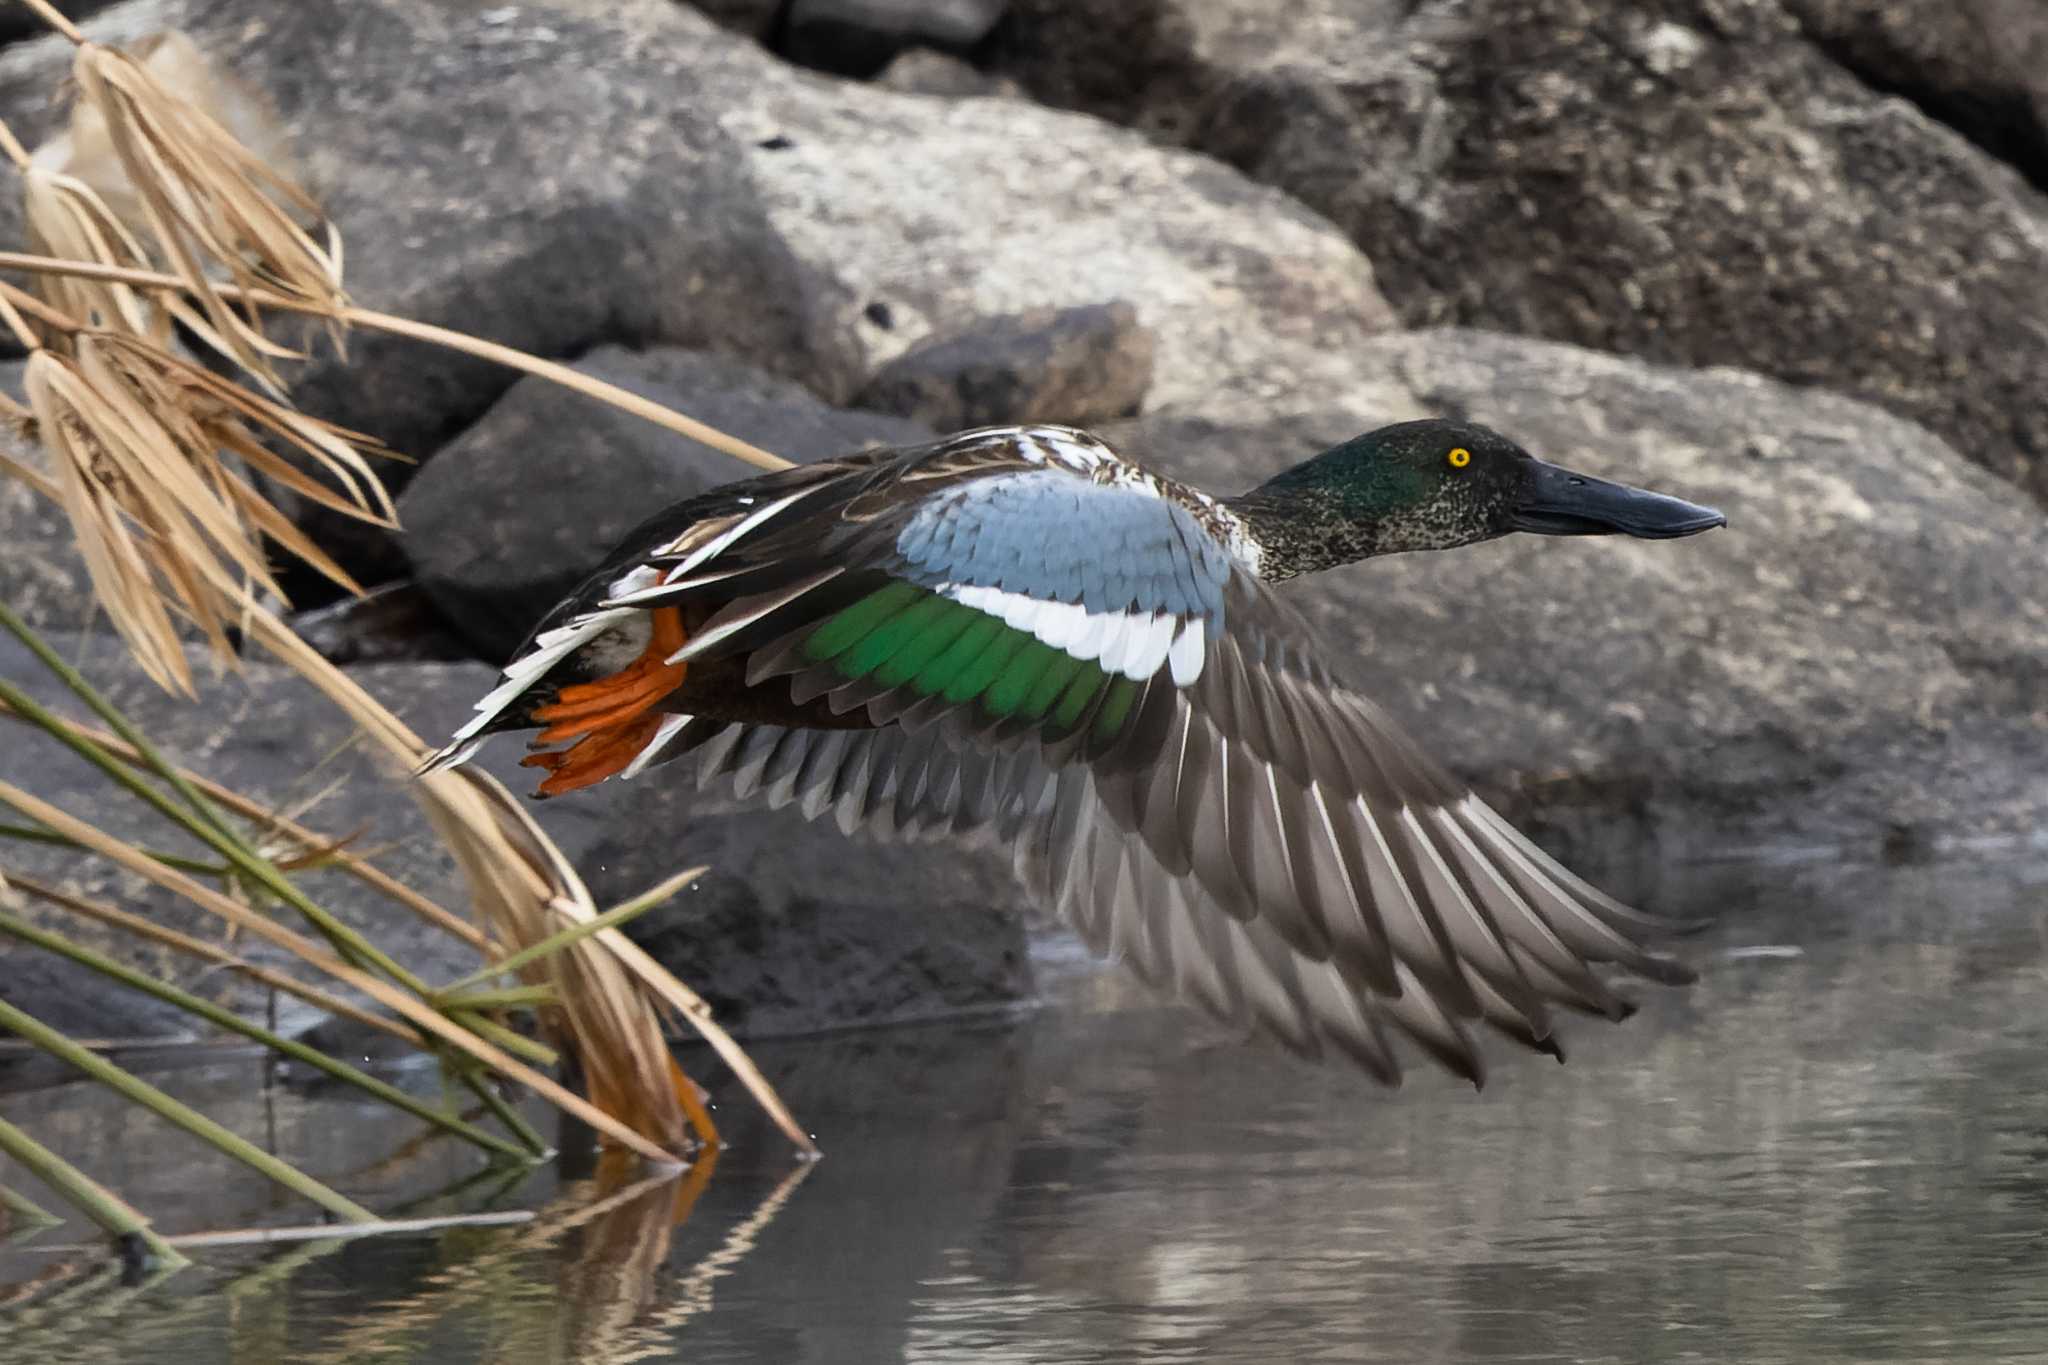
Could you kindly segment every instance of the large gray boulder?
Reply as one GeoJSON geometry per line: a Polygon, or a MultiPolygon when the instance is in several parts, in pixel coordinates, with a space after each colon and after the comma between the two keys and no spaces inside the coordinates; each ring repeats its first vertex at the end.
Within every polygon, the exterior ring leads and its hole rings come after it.
{"type": "Polygon", "coordinates": [[[1948,0],[1935,4],[1902,5],[1889,0],[1784,0],[1806,37],[1836,62],[1877,91],[1901,96],[2025,174],[2037,187],[2048,181],[2048,9],[2030,0],[1948,0]]]}
{"type": "Polygon", "coordinates": [[[695,58],[696,93],[741,146],[773,229],[822,284],[805,302],[826,314],[809,329],[826,335],[850,331],[870,374],[932,334],[956,333],[993,316],[1125,299],[1157,339],[1149,406],[1254,415],[1288,392],[1347,393],[1363,381],[1349,353],[1394,322],[1365,255],[1314,213],[1208,158],[1175,151],[1096,120],[1003,99],[941,99],[831,81],[775,63],[755,46],[709,34],[695,58]]]}
{"type": "MultiPolygon", "coordinates": [[[[663,507],[758,471],[717,450],[539,379],[525,379],[421,472],[400,500],[406,551],[420,586],[449,622],[486,658],[501,663],[515,651],[539,617],[591,573],[620,540],[663,507]]],[[[665,404],[789,460],[808,462],[878,445],[915,444],[932,438],[929,429],[894,416],[829,407],[802,388],[738,362],[702,353],[669,349],[636,352],[604,347],[577,362],[578,369],[665,404]]]]}
{"type": "Polygon", "coordinates": [[[1136,415],[1152,382],[1156,338],[1138,322],[1135,309],[1122,301],[990,318],[952,333],[931,336],[884,367],[857,396],[862,405],[910,417],[944,432],[994,424],[1041,421],[1080,426],[1136,415]]]}
{"type": "MultiPolygon", "coordinates": [[[[1344,229],[1372,258],[1387,296],[1410,326],[1452,323],[1551,337],[1670,363],[1735,365],[1860,396],[1923,423],[1969,458],[2048,498],[2048,413],[2035,399],[2048,342],[2035,322],[2048,306],[2048,203],[2012,168],[1928,114],[1986,100],[1990,113],[1958,124],[1988,146],[2008,107],[2023,110],[2001,150],[2038,144],[2028,54],[2041,39],[2036,6],[1904,6],[1842,0],[1774,0],[1710,7],[1679,0],[1319,0],[1304,6],[1165,0],[1067,5],[1023,0],[996,65],[1041,95],[1117,117],[1206,151],[1294,195],[1344,229]]],[[[2037,152],[2022,166],[2040,180],[2037,152]]]]}
{"type": "MultiPolygon", "coordinates": [[[[858,379],[827,335],[806,331],[820,316],[802,306],[810,285],[763,215],[741,154],[714,124],[715,107],[695,93],[698,42],[713,33],[698,15],[667,2],[628,5],[422,6],[395,0],[312,0],[283,7],[188,0],[134,0],[100,15],[88,31],[119,42],[171,27],[186,29],[213,60],[274,104],[310,184],[344,235],[349,290],[357,303],[477,334],[546,356],[573,355],[605,342],[707,346],[849,389],[858,379]]],[[[518,378],[512,370],[415,342],[359,331],[342,360],[321,342],[295,387],[307,410],[377,436],[402,453],[424,459],[479,415],[518,378]]],[[[51,38],[0,52],[0,115],[31,143],[55,126],[70,48],[51,38]]],[[[341,548],[366,582],[398,571],[390,538],[328,515],[307,513],[329,544],[341,548]]],[[[20,230],[15,194],[0,194],[0,246],[16,246],[20,230]]],[[[409,467],[386,465],[387,481],[402,484],[409,467]]]]}
{"type": "Polygon", "coordinates": [[[1552,343],[1458,330],[1381,337],[1360,353],[1406,391],[1373,409],[1326,409],[1247,427],[1155,418],[1119,431],[1129,450],[1203,487],[1232,493],[1361,428],[1424,414],[1453,414],[1492,425],[1560,464],[1677,493],[1724,509],[1729,527],[1687,541],[1555,540],[1521,535],[1451,553],[1392,556],[1287,585],[1348,677],[1390,707],[1435,752],[1570,852],[1603,860],[1634,847],[1664,857],[1810,838],[1875,846],[2031,831],[2048,815],[2048,606],[2029,567],[2048,563],[2048,528],[2036,509],[1925,430],[1869,405],[1731,370],[1677,371],[1552,343]]]}

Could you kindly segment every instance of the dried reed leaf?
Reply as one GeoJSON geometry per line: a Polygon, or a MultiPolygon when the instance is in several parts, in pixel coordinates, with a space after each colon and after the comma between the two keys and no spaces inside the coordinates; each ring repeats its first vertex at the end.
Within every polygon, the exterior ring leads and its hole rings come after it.
{"type": "MultiPolygon", "coordinates": [[[[148,268],[152,258],[92,187],[76,177],[32,163],[22,171],[28,236],[33,249],[55,256],[122,267],[148,268]]],[[[169,302],[175,298],[164,290],[149,294],[125,282],[48,275],[37,278],[38,291],[47,303],[90,328],[125,331],[167,347],[173,339],[169,302]]]]}
{"type": "MultiPolygon", "coordinates": [[[[191,674],[176,621],[195,625],[223,664],[234,665],[229,630],[243,626],[255,592],[284,596],[269,564],[266,539],[350,591],[361,591],[350,575],[273,506],[223,455],[257,453],[259,468],[290,467],[263,446],[259,432],[281,441],[332,481],[322,504],[380,526],[395,524],[395,508],[365,459],[363,439],[260,396],[140,338],[120,333],[82,331],[71,338],[69,356],[44,348],[32,353],[25,378],[32,412],[55,475],[36,478],[16,461],[0,460],[0,468],[55,496],[67,513],[97,595],[146,674],[167,689],[192,694],[191,674]]],[[[321,486],[301,471],[292,487],[321,486]]]]}
{"type": "Polygon", "coordinates": [[[117,464],[104,450],[105,435],[96,424],[102,409],[82,376],[46,349],[32,353],[23,380],[56,476],[57,498],[70,521],[96,595],[141,668],[159,687],[192,694],[191,677],[181,640],[148,553],[137,539],[149,531],[122,504],[131,491],[118,482],[117,464]]]}
{"type": "Polygon", "coordinates": [[[40,426],[31,409],[15,402],[4,394],[0,394],[0,473],[17,480],[54,502],[61,500],[61,491],[56,481],[40,468],[15,458],[8,450],[10,444],[19,445],[25,454],[39,445],[40,426]]]}
{"type": "MultiPolygon", "coordinates": [[[[561,1020],[584,1063],[595,1101],[601,1093],[643,1133],[677,1134],[693,1123],[707,1134],[709,1121],[693,1085],[676,1069],[658,1026],[657,1002],[670,1005],[710,1044],[799,1149],[814,1155],[817,1148],[740,1045],[712,1021],[709,1006],[616,929],[607,929],[546,960],[553,975],[537,979],[577,1006],[561,1020]]],[[[474,913],[508,952],[543,941],[567,924],[586,922],[599,914],[589,891],[566,858],[505,788],[487,775],[465,767],[414,780],[412,791],[468,879],[474,913]]],[[[415,769],[428,748],[406,725],[267,613],[253,622],[252,638],[321,689],[405,772],[415,769]]]]}
{"type": "Polygon", "coordinates": [[[162,259],[170,263],[204,317],[208,341],[275,394],[284,388],[271,362],[299,354],[264,335],[260,314],[244,294],[238,310],[214,284],[213,271],[244,292],[260,288],[307,305],[334,322],[345,307],[340,239],[312,199],[280,166],[288,164],[276,122],[253,94],[214,71],[189,37],[174,31],[149,40],[130,54],[89,42],[79,47],[72,68],[79,95],[67,133],[35,156],[93,189],[114,215],[149,232],[162,259]]]}
{"type": "MultiPolygon", "coordinates": [[[[789,469],[791,462],[657,402],[554,361],[466,333],[352,305],[339,315],[347,324],[446,348],[535,376],[682,435],[761,469],[789,469]]],[[[102,279],[116,279],[143,286],[178,288],[182,283],[177,276],[0,250],[0,270],[22,270],[37,274],[63,274],[102,279]]],[[[249,296],[252,303],[279,310],[326,316],[325,310],[258,290],[249,296]]],[[[232,286],[222,286],[222,292],[233,298],[245,297],[232,286]]]]}
{"type": "Polygon", "coordinates": [[[352,966],[307,939],[135,849],[123,841],[5,781],[0,781],[0,801],[129,871],[176,894],[225,921],[292,954],[302,962],[401,1015],[412,1024],[459,1049],[495,1071],[538,1092],[543,1098],[650,1160],[671,1165],[675,1157],[645,1137],[469,1030],[458,1027],[416,998],[352,966]]]}

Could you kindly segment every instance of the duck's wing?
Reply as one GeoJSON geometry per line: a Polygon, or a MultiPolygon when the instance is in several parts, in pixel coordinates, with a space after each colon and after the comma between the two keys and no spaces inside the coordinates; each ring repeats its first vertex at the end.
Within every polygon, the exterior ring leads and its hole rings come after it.
{"type": "Polygon", "coordinates": [[[1061,462],[955,460],[907,498],[901,483],[878,483],[838,508],[832,529],[739,540],[647,593],[650,602],[745,588],[705,624],[685,654],[743,653],[750,679],[844,714],[859,710],[878,728],[829,730],[687,721],[658,760],[693,755],[701,777],[856,825],[909,834],[990,829],[1014,848],[1020,872],[1091,943],[1225,1019],[1253,1025],[1307,1054],[1334,1047],[1388,1081],[1398,1076],[1390,1027],[1476,1082],[1483,1066],[1466,1024],[1479,1021],[1552,1052],[1550,1010],[1558,1005],[1620,1017],[1629,1009],[1593,969],[1607,963],[1662,982],[1689,979],[1682,967],[1639,946],[1660,925],[1605,896],[1555,863],[1410,742],[1378,707],[1337,680],[1318,658],[1301,618],[1234,559],[1199,512],[1142,483],[1101,482],[1061,462]]]}
{"type": "Polygon", "coordinates": [[[1560,1055],[1548,1014],[1556,1006],[1622,1018],[1632,1009],[1594,970],[1605,963],[1666,983],[1690,979],[1683,966],[1644,950],[1639,940],[1666,927],[1616,902],[1557,864],[1417,748],[1377,706],[1335,680],[1310,651],[1307,628],[1266,586],[1234,570],[1224,598],[1227,627],[1211,645],[1199,677],[1179,692],[1161,757],[1146,766],[1053,772],[1016,852],[1020,868],[1098,948],[1114,948],[1146,977],[1168,983],[1224,1018],[1250,1022],[1308,1054],[1332,1046],[1387,1080],[1399,1074],[1386,1036],[1390,1025],[1476,1084],[1484,1066],[1465,1024],[1479,1020],[1524,1043],[1560,1055]]]}

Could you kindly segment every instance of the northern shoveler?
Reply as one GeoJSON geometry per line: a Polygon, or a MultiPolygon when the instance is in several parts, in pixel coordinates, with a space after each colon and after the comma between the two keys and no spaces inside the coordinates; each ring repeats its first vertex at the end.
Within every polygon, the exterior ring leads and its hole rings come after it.
{"type": "Polygon", "coordinates": [[[897,836],[983,832],[1012,847],[1021,876],[1091,944],[1228,1021],[1252,1025],[1306,1055],[1336,1049],[1388,1084],[1399,1079],[1395,1031],[1476,1084],[1483,1066],[1467,1024],[1478,1020],[1553,1055],[1552,1006],[1623,1018],[1632,1008],[1593,968],[1606,963],[1663,983],[1690,980],[1683,966],[1640,945],[1661,923],[1617,903],[1553,861],[1417,748],[1376,705],[1340,681],[1273,583],[1378,554],[1460,546],[1515,532],[1672,538],[1725,524],[1718,511],[1548,465],[1484,426],[1430,419],[1358,435],[1237,498],[1219,498],[1148,472],[1083,431],[1055,426],[981,428],[914,448],[871,451],[729,484],[658,513],[546,619],[432,768],[462,762],[492,732],[539,728],[526,764],[546,770],[537,795],[549,797],[692,755],[700,783],[731,781],[741,793],[897,836]]]}

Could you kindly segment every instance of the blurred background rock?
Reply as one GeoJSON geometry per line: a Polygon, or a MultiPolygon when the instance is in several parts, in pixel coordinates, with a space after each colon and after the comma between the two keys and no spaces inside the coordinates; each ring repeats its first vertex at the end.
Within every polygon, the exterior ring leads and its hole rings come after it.
{"type": "MultiPolygon", "coordinates": [[[[1228,493],[1360,428],[1436,412],[1498,425],[1546,457],[1723,506],[1730,529],[1680,546],[1502,544],[1375,563],[1293,586],[1348,674],[1551,845],[1585,862],[1691,856],[1804,838],[1872,851],[2019,834],[2048,816],[2048,413],[2038,377],[2048,370],[2048,11],[2021,0],[653,0],[420,5],[409,0],[136,0],[73,7],[104,40],[178,27],[275,105],[345,241],[357,301],[565,359],[799,461],[969,423],[1059,419],[1092,425],[1157,467],[1228,493]]],[[[535,616],[647,511],[747,471],[721,456],[482,362],[365,334],[301,368],[303,405],[405,451],[402,536],[306,511],[305,524],[379,595],[363,606],[297,583],[308,634],[414,713],[457,716],[535,616]]],[[[602,901],[702,857],[715,875],[638,931],[686,976],[727,985],[726,1018],[775,1032],[997,1004],[1029,990],[1022,900],[990,853],[849,849],[788,813],[746,816],[657,779],[543,811],[602,901]]],[[[0,489],[0,592],[101,660],[67,539],[48,508],[0,489]]],[[[275,726],[207,713],[166,731],[178,756],[211,755],[249,789],[285,799],[299,772],[265,773],[261,747],[294,706],[259,678],[251,701],[275,726]]],[[[69,48],[0,19],[0,114],[31,143],[58,126],[69,48]]],[[[22,246],[18,202],[0,195],[0,250],[22,246]]]]}

